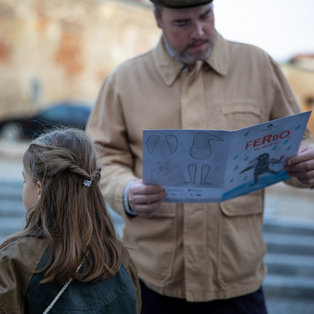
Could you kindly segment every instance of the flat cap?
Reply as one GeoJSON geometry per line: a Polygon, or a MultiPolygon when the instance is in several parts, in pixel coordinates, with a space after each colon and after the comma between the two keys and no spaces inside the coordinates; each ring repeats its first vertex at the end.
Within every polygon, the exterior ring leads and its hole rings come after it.
{"type": "Polygon", "coordinates": [[[177,8],[177,9],[204,5],[213,1],[214,0],[149,0],[154,4],[169,8],[177,8]]]}

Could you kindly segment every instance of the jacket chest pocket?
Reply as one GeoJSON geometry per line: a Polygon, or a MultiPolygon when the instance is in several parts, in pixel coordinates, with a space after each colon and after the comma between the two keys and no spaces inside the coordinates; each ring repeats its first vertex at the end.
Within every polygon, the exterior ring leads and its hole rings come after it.
{"type": "Polygon", "coordinates": [[[262,106],[258,104],[256,100],[234,100],[230,102],[221,102],[223,118],[224,122],[224,128],[231,130],[238,129],[246,127],[263,122],[262,115],[262,106]]]}
{"type": "Polygon", "coordinates": [[[262,189],[243,196],[224,202],[220,203],[221,216],[219,240],[219,253],[218,276],[222,285],[230,285],[240,280],[244,280],[255,275],[263,266],[263,260],[266,250],[265,242],[262,235],[263,219],[264,193],[262,189]]]}

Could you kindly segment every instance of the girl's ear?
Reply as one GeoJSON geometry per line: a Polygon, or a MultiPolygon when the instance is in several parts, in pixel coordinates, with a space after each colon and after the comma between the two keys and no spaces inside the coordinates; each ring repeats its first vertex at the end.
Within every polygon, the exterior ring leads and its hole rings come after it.
{"type": "Polygon", "coordinates": [[[42,192],[42,183],[39,181],[37,181],[36,184],[37,191],[37,195],[38,199],[40,199],[42,192]]]}

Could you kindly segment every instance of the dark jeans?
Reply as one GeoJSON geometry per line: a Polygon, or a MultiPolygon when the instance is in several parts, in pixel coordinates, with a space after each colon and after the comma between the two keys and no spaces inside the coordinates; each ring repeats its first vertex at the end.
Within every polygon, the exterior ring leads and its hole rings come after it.
{"type": "Polygon", "coordinates": [[[158,294],[150,289],[141,281],[142,303],[142,310],[141,314],[267,314],[267,311],[262,288],[253,293],[238,297],[222,300],[217,300],[206,302],[188,302],[184,299],[170,297],[158,294]]]}

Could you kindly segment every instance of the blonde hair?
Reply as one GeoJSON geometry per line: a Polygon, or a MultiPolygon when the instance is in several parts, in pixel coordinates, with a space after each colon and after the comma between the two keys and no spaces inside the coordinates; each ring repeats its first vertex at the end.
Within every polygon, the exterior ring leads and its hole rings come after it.
{"type": "Polygon", "coordinates": [[[43,282],[50,282],[55,280],[61,283],[65,283],[71,278],[86,282],[103,278],[108,278],[117,272],[126,253],[125,249],[116,235],[114,227],[105,205],[98,183],[100,176],[100,169],[96,164],[96,155],[90,140],[83,131],[74,129],[60,129],[43,135],[31,142],[23,157],[24,168],[32,177],[35,182],[39,180],[42,184],[42,194],[35,206],[28,211],[24,235],[47,238],[49,245],[50,254],[48,262],[39,272],[45,271],[43,282]],[[90,186],[83,184],[85,179],[91,181],[90,186]],[[82,261],[84,263],[80,270],[76,272],[82,261]]]}

